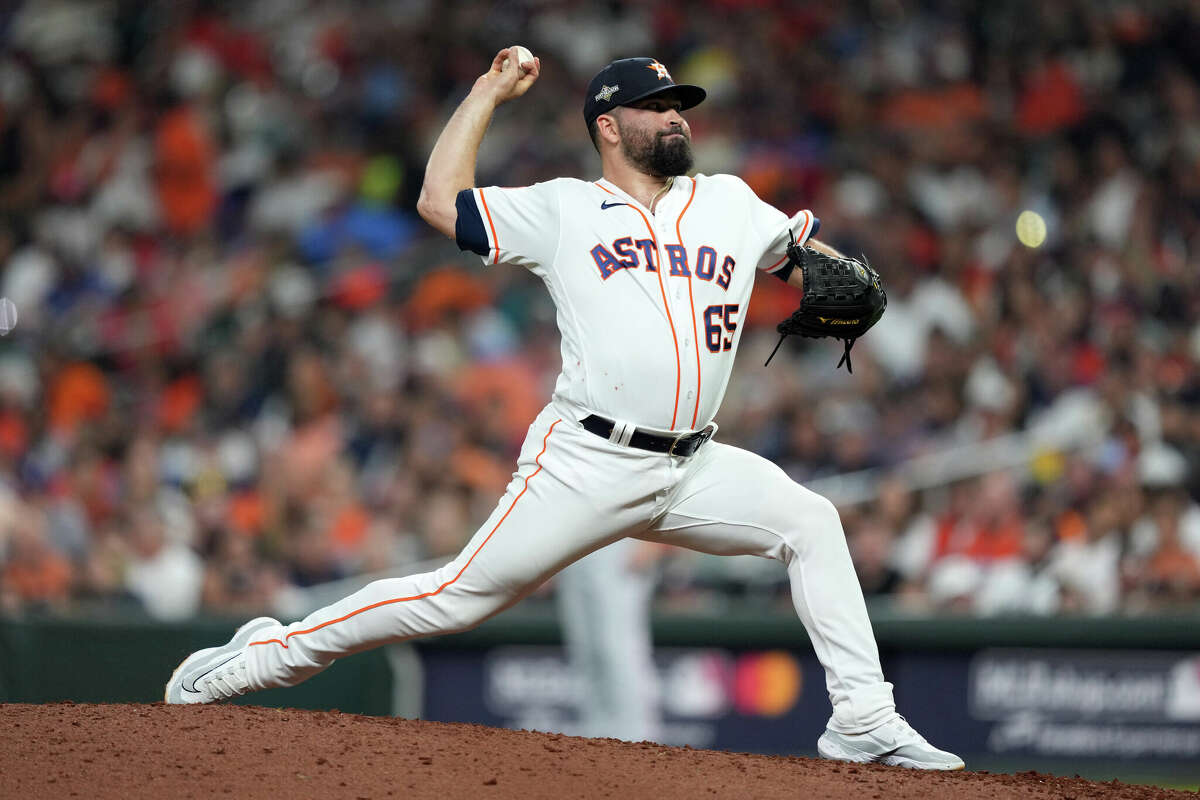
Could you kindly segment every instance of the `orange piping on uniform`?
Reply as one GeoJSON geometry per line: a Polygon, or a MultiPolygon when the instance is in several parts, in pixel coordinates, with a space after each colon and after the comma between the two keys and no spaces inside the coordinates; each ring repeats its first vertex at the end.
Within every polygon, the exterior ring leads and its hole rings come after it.
{"type": "MultiPolygon", "coordinates": [[[[802,211],[806,216],[806,223],[802,229],[801,236],[797,237],[797,242],[804,242],[813,219],[813,215],[808,210],[802,211]]],[[[788,257],[785,252],[785,255],[764,271],[769,273],[777,269],[788,257]]]]}
{"type": "MultiPolygon", "coordinates": [[[[688,283],[689,297],[693,327],[693,342],[695,347],[697,374],[696,399],[691,427],[694,431],[696,424],[700,399],[701,379],[701,365],[698,347],[698,333],[691,277],[689,273],[688,283]]],[[[692,181],[692,191],[687,202],[678,219],[676,227],[678,240],[681,248],[683,245],[681,230],[681,222],[684,215],[690,206],[694,198],[697,182],[693,177],[692,181]]]]}
{"type": "MultiPolygon", "coordinates": [[[[658,243],[652,227],[648,220],[639,208],[631,204],[629,206],[641,216],[655,246],[656,261],[655,268],[662,296],[664,309],[667,315],[672,334],[677,364],[677,379],[672,420],[669,429],[674,431],[678,412],[681,378],[681,367],[678,340],[663,283],[661,261],[658,257],[658,243]]],[[[597,182],[595,185],[612,195],[617,196],[613,192],[597,182]]]]}
{"type": "MultiPolygon", "coordinates": [[[[285,639],[300,635],[307,634],[346,620],[361,613],[386,605],[420,599],[436,595],[457,581],[505,520],[527,490],[530,480],[541,471],[540,457],[545,453],[548,446],[548,438],[561,419],[557,419],[550,427],[543,440],[543,448],[535,458],[537,469],[526,478],[522,489],[503,516],[496,524],[485,539],[453,578],[432,591],[417,595],[380,601],[349,613],[341,617],[304,630],[296,631],[288,634],[285,639]]],[[[279,638],[250,642],[249,646],[277,643],[286,649],[289,645],[279,638]]]]}
{"type": "Polygon", "coordinates": [[[496,252],[492,264],[498,263],[499,250],[499,245],[495,227],[482,189],[479,189],[479,196],[487,217],[492,236],[494,247],[496,252]]]}
{"type": "Polygon", "coordinates": [[[806,242],[814,220],[813,214],[809,211],[805,210],[804,212],[806,216],[806,222],[802,230],[800,235],[796,240],[800,242],[806,242]]]}

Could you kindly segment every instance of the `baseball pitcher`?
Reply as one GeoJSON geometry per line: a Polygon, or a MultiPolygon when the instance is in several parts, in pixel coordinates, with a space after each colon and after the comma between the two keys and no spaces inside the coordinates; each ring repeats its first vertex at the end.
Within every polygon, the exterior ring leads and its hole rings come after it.
{"type": "Polygon", "coordinates": [[[688,175],[693,165],[690,128],[682,113],[704,101],[704,89],[674,82],[666,66],[651,58],[626,58],[606,65],[592,80],[583,99],[584,123],[600,157],[602,178],[590,182],[569,177],[517,188],[475,186],[476,153],[496,106],[527,93],[539,79],[540,61],[508,47],[500,51],[446,125],[430,156],[418,210],[427,223],[479,257],[486,269],[521,266],[542,279],[556,306],[563,364],[552,398],[530,426],[513,479],[494,511],[457,558],[435,572],[379,581],[288,626],[263,616],[242,626],[228,644],[193,653],[177,669],[166,686],[167,703],[207,703],[258,690],[297,684],[346,655],[393,642],[469,629],[514,604],[559,570],[597,549],[628,536],[717,554],[750,554],[779,560],[787,567],[794,605],[824,669],[833,713],[816,746],[823,757],[937,770],[961,770],[962,760],[929,744],[896,712],[836,509],[829,501],[790,480],[776,464],[716,440],[714,420],[730,377],[757,269],[805,289],[803,306],[779,327],[779,333],[837,337],[849,345],[880,316],[887,300],[876,272],[814,240],[820,221],[807,209],[790,217],[762,201],[735,175],[688,175]]]}

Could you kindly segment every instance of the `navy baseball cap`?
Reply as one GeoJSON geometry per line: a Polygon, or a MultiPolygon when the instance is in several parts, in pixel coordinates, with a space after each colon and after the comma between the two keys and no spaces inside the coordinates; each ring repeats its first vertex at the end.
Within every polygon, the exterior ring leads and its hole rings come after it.
{"type": "Polygon", "coordinates": [[[675,83],[664,65],[653,59],[640,57],[616,60],[603,67],[591,81],[588,87],[583,110],[585,121],[589,128],[597,117],[614,109],[657,94],[670,92],[682,102],[681,110],[692,109],[706,98],[706,90],[694,85],[675,83]]]}

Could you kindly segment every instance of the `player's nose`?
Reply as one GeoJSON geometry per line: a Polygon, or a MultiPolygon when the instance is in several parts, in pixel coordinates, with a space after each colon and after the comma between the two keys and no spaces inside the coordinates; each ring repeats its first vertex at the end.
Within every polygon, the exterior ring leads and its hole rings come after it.
{"type": "Polygon", "coordinates": [[[686,137],[689,133],[685,122],[676,115],[678,119],[672,120],[667,120],[667,124],[662,135],[679,134],[686,137]]]}

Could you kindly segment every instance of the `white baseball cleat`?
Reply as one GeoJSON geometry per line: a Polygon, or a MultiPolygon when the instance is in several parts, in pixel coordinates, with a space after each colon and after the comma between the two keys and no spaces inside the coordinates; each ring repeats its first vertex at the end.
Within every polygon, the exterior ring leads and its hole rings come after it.
{"type": "Polygon", "coordinates": [[[818,740],[817,747],[820,756],[827,759],[861,763],[877,763],[914,769],[950,771],[965,769],[963,760],[954,754],[935,748],[910,726],[901,715],[867,732],[858,734],[843,734],[827,729],[818,740]]]}
{"type": "Polygon", "coordinates": [[[267,627],[281,625],[277,620],[267,617],[260,617],[251,620],[238,628],[230,642],[222,646],[199,650],[186,658],[175,670],[165,687],[164,699],[167,704],[211,703],[229,699],[246,693],[249,689],[246,673],[246,646],[256,633],[267,627]]]}

